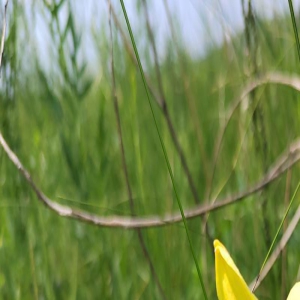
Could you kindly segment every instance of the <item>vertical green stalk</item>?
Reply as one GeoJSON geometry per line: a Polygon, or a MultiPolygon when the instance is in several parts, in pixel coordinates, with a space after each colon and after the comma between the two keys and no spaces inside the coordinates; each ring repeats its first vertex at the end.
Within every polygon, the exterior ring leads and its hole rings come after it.
{"type": "Polygon", "coordinates": [[[191,250],[192,254],[194,260],[198,275],[205,299],[208,300],[207,294],[202,276],[196,257],[188,229],[186,220],[181,202],[179,198],[172,170],[170,164],[165,146],[161,135],[158,126],[154,112],[145,78],[145,75],[143,70],[138,52],[135,41],[133,35],[131,27],[123,0],[120,0],[121,5],[128,29],[135,54],[138,64],[144,86],[151,111],[157,132],[163,152],[167,166],[169,172],[173,187],[176,198],[180,211],[186,232],[186,233],[191,250]]]}
{"type": "Polygon", "coordinates": [[[278,236],[283,226],[285,219],[286,219],[291,207],[293,203],[300,186],[300,182],[299,182],[294,193],[287,209],[279,226],[271,244],[261,268],[257,277],[254,285],[252,289],[252,291],[254,291],[259,280],[260,276],[261,273],[264,268],[267,261],[272,251],[278,236]]]}
{"type": "Polygon", "coordinates": [[[289,4],[289,7],[292,21],[294,32],[296,43],[298,55],[299,61],[300,59],[300,44],[298,32],[297,27],[294,11],[293,7],[292,0],[288,0],[289,4]]]}

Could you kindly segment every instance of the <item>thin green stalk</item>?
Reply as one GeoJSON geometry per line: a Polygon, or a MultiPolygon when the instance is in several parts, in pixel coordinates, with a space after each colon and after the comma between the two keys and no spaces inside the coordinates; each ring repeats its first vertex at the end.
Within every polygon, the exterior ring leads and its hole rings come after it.
{"type": "Polygon", "coordinates": [[[154,112],[145,78],[145,75],[143,70],[138,52],[135,41],[133,35],[131,27],[123,0],[120,0],[121,5],[128,29],[136,57],[144,86],[151,111],[157,132],[163,152],[167,166],[169,172],[173,187],[176,198],[180,211],[186,232],[186,233],[191,250],[192,254],[194,260],[198,275],[205,299],[208,300],[207,294],[202,276],[196,257],[188,229],[186,220],[181,202],[179,198],[172,170],[170,164],[165,146],[161,135],[158,126],[154,112]]]}
{"type": "Polygon", "coordinates": [[[293,7],[292,0],[288,0],[289,4],[289,7],[292,21],[293,25],[294,33],[295,36],[297,49],[299,61],[300,59],[300,44],[298,32],[297,27],[294,11],[293,7]]]}
{"type": "MultiPolygon", "coordinates": [[[[261,272],[265,265],[272,248],[273,248],[275,241],[278,235],[280,230],[283,225],[286,218],[287,214],[290,209],[292,203],[299,188],[300,184],[300,182],[299,182],[295,192],[291,201],[289,205],[285,215],[279,227],[272,244],[268,252],[264,262],[258,275],[254,286],[253,289],[254,290],[259,279],[261,272]]],[[[291,17],[296,43],[297,51],[299,60],[300,62],[300,43],[299,38],[296,21],[292,0],[288,0],[291,17]]]]}
{"type": "Polygon", "coordinates": [[[283,226],[285,220],[287,216],[294,201],[296,195],[300,186],[300,182],[299,182],[293,195],[288,207],[280,224],[273,240],[266,256],[261,268],[257,277],[254,285],[252,291],[254,291],[258,281],[260,277],[260,275],[267,261],[274,246],[278,236],[283,226]]]}

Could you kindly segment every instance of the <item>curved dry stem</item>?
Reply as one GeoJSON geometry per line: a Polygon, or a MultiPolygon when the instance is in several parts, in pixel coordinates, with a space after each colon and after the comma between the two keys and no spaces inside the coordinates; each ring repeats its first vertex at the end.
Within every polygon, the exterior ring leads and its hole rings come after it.
{"type": "MultiPolygon", "coordinates": [[[[156,227],[168,225],[181,222],[182,218],[180,213],[168,214],[163,217],[158,216],[138,217],[126,217],[112,216],[106,217],[75,209],[55,202],[48,198],[37,186],[30,175],[14,152],[10,148],[0,132],[0,144],[12,162],[23,176],[34,191],[40,202],[57,214],[61,216],[78,220],[102,227],[115,227],[130,229],[156,227]]],[[[217,210],[229,205],[236,203],[257,192],[264,188],[285,172],[300,160],[300,140],[295,140],[287,149],[276,161],[275,163],[260,181],[245,191],[223,198],[212,204],[204,205],[199,205],[191,209],[187,209],[185,212],[186,219],[192,219],[217,210]]]]}
{"type": "Polygon", "coordinates": [[[227,127],[234,113],[246,96],[254,90],[259,87],[268,84],[276,84],[288,86],[300,92],[300,78],[295,75],[287,75],[283,73],[277,72],[270,72],[259,77],[251,81],[245,86],[237,97],[233,100],[231,105],[227,113],[227,117],[224,124],[220,130],[215,143],[213,159],[212,173],[211,178],[209,183],[208,192],[210,198],[217,163],[220,152],[221,147],[227,127]]]}
{"type": "MultiPolygon", "coordinates": [[[[180,213],[170,214],[163,217],[156,216],[142,217],[144,218],[134,217],[124,217],[114,216],[106,217],[79,210],[54,202],[43,193],[37,186],[30,175],[14,152],[12,151],[0,132],[0,144],[11,161],[23,176],[35,193],[41,203],[60,216],[71,218],[103,227],[117,227],[130,229],[156,227],[181,222],[182,219],[180,213]]],[[[242,200],[249,196],[261,190],[281,175],[287,170],[300,160],[300,141],[297,140],[289,146],[286,152],[277,159],[274,165],[259,182],[244,192],[229,196],[218,201],[212,204],[204,205],[199,205],[191,209],[186,210],[185,214],[187,219],[194,218],[219,209],[242,200]]],[[[300,79],[295,76],[287,76],[280,73],[270,73],[249,83],[238,98],[234,102],[228,114],[227,121],[220,133],[216,144],[215,153],[215,163],[218,156],[221,143],[229,121],[235,110],[246,95],[254,89],[264,84],[271,83],[276,83],[286,85],[300,91],[300,79]]],[[[0,57],[3,53],[6,27],[6,13],[8,2],[7,0],[5,7],[5,13],[4,22],[1,40],[0,57]]],[[[1,59],[0,61],[0,69],[1,67],[1,59]]]]}
{"type": "Polygon", "coordinates": [[[250,287],[251,291],[255,284],[255,288],[254,291],[256,290],[267,275],[278,258],[280,254],[285,248],[295,229],[300,219],[300,206],[299,206],[294,215],[292,219],[282,237],[277,246],[274,250],[272,254],[270,256],[264,268],[260,274],[259,280],[255,279],[251,282],[250,287]]]}

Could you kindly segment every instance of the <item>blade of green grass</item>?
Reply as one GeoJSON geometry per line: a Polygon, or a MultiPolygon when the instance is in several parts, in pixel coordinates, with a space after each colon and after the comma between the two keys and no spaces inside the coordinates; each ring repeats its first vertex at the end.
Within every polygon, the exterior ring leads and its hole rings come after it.
{"type": "Polygon", "coordinates": [[[129,20],[125,6],[123,0],[120,0],[121,5],[128,29],[136,57],[144,86],[151,111],[157,132],[163,152],[172,183],[175,195],[180,211],[186,232],[186,233],[191,250],[192,254],[194,260],[198,275],[205,299],[208,300],[208,299],[204,283],[199,265],[197,261],[195,253],[190,236],[186,220],[183,209],[177,190],[172,170],[170,164],[166,149],[161,135],[158,126],[154,112],[149,93],[140,59],[134,38],[129,20]]]}
{"type": "MultiPolygon", "coordinates": [[[[299,182],[294,193],[292,198],[287,209],[283,218],[280,224],[273,240],[266,256],[261,268],[257,277],[254,285],[252,291],[254,291],[258,281],[260,277],[260,275],[269,257],[274,246],[280,231],[281,231],[282,227],[290,209],[300,186],[300,182],[299,182]]],[[[299,38],[296,21],[293,7],[292,0],[288,0],[289,4],[289,7],[292,21],[294,32],[296,43],[298,55],[299,61],[300,59],[300,43],[299,38]]]]}
{"type": "Polygon", "coordinates": [[[294,11],[293,7],[292,0],[288,0],[289,4],[289,7],[292,21],[293,25],[294,32],[296,43],[298,55],[299,61],[300,59],[300,44],[298,32],[297,27],[294,11]]]}
{"type": "Polygon", "coordinates": [[[266,256],[261,268],[257,277],[254,285],[252,291],[254,291],[258,281],[260,277],[260,275],[269,257],[274,246],[278,236],[283,226],[285,220],[287,216],[294,201],[296,195],[300,186],[300,182],[299,182],[293,195],[288,207],[280,224],[273,240],[266,256]]]}

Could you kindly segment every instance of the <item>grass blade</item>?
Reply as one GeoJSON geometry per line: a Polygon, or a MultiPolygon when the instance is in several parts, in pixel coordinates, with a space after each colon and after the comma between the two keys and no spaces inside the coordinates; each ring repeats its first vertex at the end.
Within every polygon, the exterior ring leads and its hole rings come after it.
{"type": "Polygon", "coordinates": [[[260,278],[260,275],[273,249],[278,236],[283,226],[285,220],[287,216],[294,201],[296,195],[300,186],[300,182],[299,182],[293,195],[288,207],[280,224],[273,240],[266,256],[261,268],[257,277],[254,285],[252,291],[254,291],[257,283],[260,278]]]}
{"type": "Polygon", "coordinates": [[[289,4],[289,7],[292,21],[293,25],[294,32],[296,43],[298,55],[299,61],[300,59],[300,44],[298,32],[297,27],[294,11],[293,7],[292,0],[288,0],[289,4]]]}
{"type": "Polygon", "coordinates": [[[133,35],[131,27],[127,13],[123,0],[120,0],[121,5],[128,29],[134,50],[138,63],[139,68],[144,86],[149,104],[155,125],[165,159],[170,176],[172,183],[175,195],[180,211],[186,232],[186,233],[191,250],[192,254],[194,260],[198,275],[205,299],[208,300],[208,299],[204,283],[199,265],[197,261],[195,253],[190,236],[188,229],[186,220],[181,202],[177,191],[173,174],[170,164],[165,146],[161,135],[158,126],[150,98],[150,96],[146,82],[144,73],[136,45],[133,35]]]}

